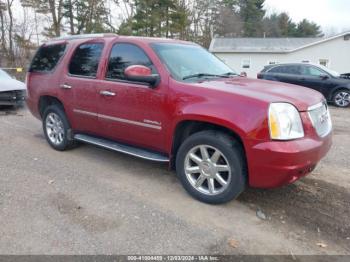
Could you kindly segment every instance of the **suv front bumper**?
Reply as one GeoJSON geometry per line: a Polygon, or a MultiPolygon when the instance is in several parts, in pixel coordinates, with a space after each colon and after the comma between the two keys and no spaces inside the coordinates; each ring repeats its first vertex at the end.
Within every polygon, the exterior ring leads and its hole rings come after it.
{"type": "Polygon", "coordinates": [[[294,182],[300,178],[307,175],[313,171],[320,160],[325,156],[332,146],[332,132],[325,137],[321,138],[317,137],[306,137],[302,139],[291,141],[271,141],[259,143],[254,143],[250,148],[248,155],[249,183],[251,187],[266,188],[273,188],[282,186],[294,182]]]}

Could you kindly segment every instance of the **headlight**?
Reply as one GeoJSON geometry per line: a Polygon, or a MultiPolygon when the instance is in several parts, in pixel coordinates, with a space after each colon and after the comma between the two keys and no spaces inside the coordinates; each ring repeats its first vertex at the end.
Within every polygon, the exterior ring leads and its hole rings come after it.
{"type": "Polygon", "coordinates": [[[304,137],[304,131],[300,115],[296,108],[292,105],[288,103],[271,103],[269,109],[269,126],[271,139],[278,140],[289,140],[296,139],[304,137]]]}

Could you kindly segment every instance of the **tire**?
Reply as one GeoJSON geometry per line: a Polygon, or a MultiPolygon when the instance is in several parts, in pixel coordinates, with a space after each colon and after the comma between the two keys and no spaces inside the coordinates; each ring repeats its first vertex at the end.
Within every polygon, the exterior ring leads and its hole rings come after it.
{"type": "Polygon", "coordinates": [[[235,139],[223,133],[214,131],[203,131],[193,135],[186,139],[179,149],[176,158],[176,172],[183,186],[190,195],[199,201],[211,204],[220,204],[225,203],[239,196],[246,189],[247,176],[245,159],[242,147],[235,139]]]}
{"type": "Polygon", "coordinates": [[[71,148],[75,146],[74,140],[69,138],[70,129],[70,125],[68,121],[64,111],[61,106],[57,105],[51,105],[46,108],[43,115],[43,120],[42,122],[43,126],[43,130],[47,141],[52,148],[58,151],[64,151],[71,148]]]}
{"type": "Polygon", "coordinates": [[[343,89],[341,90],[336,91],[334,95],[333,96],[333,104],[338,107],[345,108],[349,106],[350,104],[350,90],[343,89]]]}

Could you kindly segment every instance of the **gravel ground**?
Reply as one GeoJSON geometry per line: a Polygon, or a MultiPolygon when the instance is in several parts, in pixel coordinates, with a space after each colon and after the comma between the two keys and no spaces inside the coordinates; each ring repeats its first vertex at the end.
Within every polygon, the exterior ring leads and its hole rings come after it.
{"type": "Polygon", "coordinates": [[[14,112],[0,111],[0,254],[207,254],[305,254],[350,254],[350,109],[331,108],[334,125],[334,146],[329,154],[312,174],[292,185],[273,190],[249,189],[236,200],[222,206],[211,206],[196,201],[186,194],[173,173],[167,170],[167,165],[149,162],[86,145],[64,153],[54,151],[46,144],[41,128],[41,124],[24,109],[14,112]]]}

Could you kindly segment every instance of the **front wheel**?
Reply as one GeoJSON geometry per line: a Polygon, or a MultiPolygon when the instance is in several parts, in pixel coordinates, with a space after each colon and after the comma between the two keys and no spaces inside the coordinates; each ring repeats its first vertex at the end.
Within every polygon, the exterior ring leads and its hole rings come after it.
{"type": "Polygon", "coordinates": [[[344,107],[348,107],[350,104],[350,90],[340,90],[335,93],[333,97],[333,102],[336,106],[346,108],[344,107]]]}
{"type": "Polygon", "coordinates": [[[223,133],[212,131],[204,131],[190,136],[181,146],[177,154],[176,167],[178,176],[187,192],[195,198],[203,202],[211,204],[219,204],[227,202],[237,197],[240,193],[244,191],[246,184],[246,172],[243,151],[240,144],[233,138],[223,133]]]}

